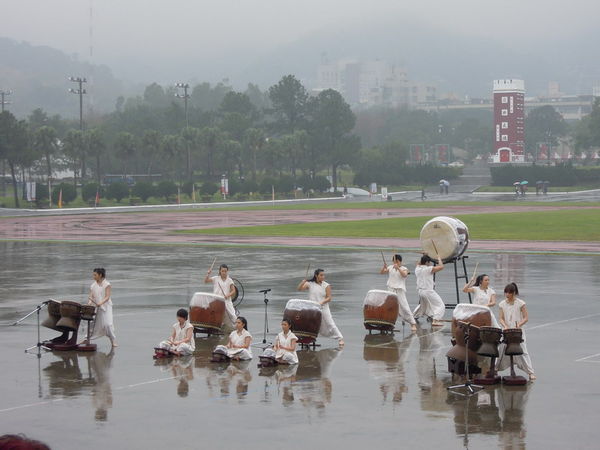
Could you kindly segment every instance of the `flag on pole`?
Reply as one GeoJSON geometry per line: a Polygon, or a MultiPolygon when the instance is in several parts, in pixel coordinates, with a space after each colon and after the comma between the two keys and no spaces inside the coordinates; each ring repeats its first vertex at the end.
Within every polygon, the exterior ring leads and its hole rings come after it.
{"type": "Polygon", "coordinates": [[[196,184],[192,183],[192,202],[194,203],[196,202],[195,185],[196,184]]]}
{"type": "Polygon", "coordinates": [[[99,193],[99,188],[97,188],[97,190],[95,198],[95,202],[94,207],[96,208],[99,204],[100,200],[99,193]]]}
{"type": "Polygon", "coordinates": [[[178,186],[177,191],[177,204],[180,205],[180,189],[178,186]]]}
{"type": "Polygon", "coordinates": [[[275,196],[274,185],[272,185],[272,200],[274,204],[275,201],[275,196]]]}
{"type": "Polygon", "coordinates": [[[62,190],[61,188],[59,192],[58,203],[58,208],[62,208],[62,190]]]}

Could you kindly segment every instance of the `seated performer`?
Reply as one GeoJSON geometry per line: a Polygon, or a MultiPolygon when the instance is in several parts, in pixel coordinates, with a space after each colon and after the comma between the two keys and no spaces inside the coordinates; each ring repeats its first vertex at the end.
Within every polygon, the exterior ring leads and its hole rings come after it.
{"type": "Polygon", "coordinates": [[[225,297],[226,318],[224,318],[224,324],[228,326],[230,330],[234,326],[237,316],[232,302],[232,298],[236,293],[236,288],[233,281],[228,274],[229,270],[227,264],[221,264],[219,268],[219,275],[210,277],[212,270],[208,270],[204,283],[213,283],[213,294],[225,297]]]}
{"type": "Polygon", "coordinates": [[[408,269],[402,265],[402,258],[400,254],[395,254],[392,259],[393,265],[389,267],[385,262],[380,272],[382,274],[388,273],[387,287],[389,291],[396,293],[399,303],[399,316],[411,325],[411,330],[416,332],[416,322],[410,309],[406,296],[406,279],[409,273],[408,269]]]}
{"type": "Polygon", "coordinates": [[[177,318],[177,322],[173,326],[173,331],[170,338],[160,343],[159,348],[167,350],[179,356],[192,355],[195,349],[195,343],[193,333],[193,327],[188,320],[188,313],[186,309],[179,309],[176,314],[177,318]]]}
{"type": "Polygon", "coordinates": [[[278,334],[273,348],[266,348],[262,356],[273,358],[280,364],[298,364],[298,357],[296,351],[296,347],[298,339],[296,335],[291,330],[291,322],[287,319],[283,319],[281,323],[282,331],[278,334]]]}
{"type": "Polygon", "coordinates": [[[239,360],[248,360],[252,359],[251,344],[252,338],[251,334],[247,331],[247,320],[243,317],[239,316],[235,323],[235,330],[230,333],[227,345],[219,345],[214,349],[213,354],[218,354],[223,355],[230,359],[239,360]]]}
{"type": "Polygon", "coordinates": [[[438,266],[431,266],[433,261],[429,256],[425,254],[420,259],[415,270],[415,274],[417,281],[417,289],[419,297],[419,304],[413,312],[415,318],[425,315],[432,318],[432,326],[443,326],[442,320],[445,310],[445,304],[439,295],[434,289],[434,280],[433,275],[439,271],[443,270],[444,266],[442,260],[438,257],[438,266]]]}

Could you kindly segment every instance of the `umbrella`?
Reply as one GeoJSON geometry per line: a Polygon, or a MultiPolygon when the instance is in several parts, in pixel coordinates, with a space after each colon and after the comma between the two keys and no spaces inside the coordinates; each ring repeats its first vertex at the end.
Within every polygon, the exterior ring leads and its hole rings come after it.
{"type": "Polygon", "coordinates": [[[516,186],[522,184],[519,182],[515,182],[512,184],[516,186]]]}
{"type": "Polygon", "coordinates": [[[523,185],[527,185],[528,183],[528,181],[521,181],[521,183],[519,184],[523,185]]]}
{"type": "Polygon", "coordinates": [[[440,185],[442,183],[446,183],[446,180],[444,179],[440,179],[442,180],[439,180],[440,185]]]}

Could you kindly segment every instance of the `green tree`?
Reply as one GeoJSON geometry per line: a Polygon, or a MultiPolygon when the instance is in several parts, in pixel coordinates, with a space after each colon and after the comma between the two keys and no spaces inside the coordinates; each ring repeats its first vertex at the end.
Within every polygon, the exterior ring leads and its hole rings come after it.
{"type": "Polygon", "coordinates": [[[181,131],[180,135],[182,144],[185,148],[186,160],[186,179],[191,182],[192,178],[193,170],[192,154],[196,152],[196,151],[200,145],[201,139],[201,132],[198,128],[192,127],[186,127],[181,131]]]}
{"type": "Polygon", "coordinates": [[[349,106],[344,100],[339,92],[329,89],[322,92],[310,102],[311,130],[314,144],[321,152],[326,163],[331,166],[333,187],[337,190],[337,171],[340,165],[350,163],[354,160],[360,148],[360,140],[357,136],[350,134],[354,127],[356,118],[349,106]]]}
{"type": "Polygon", "coordinates": [[[214,165],[215,155],[220,141],[223,137],[221,131],[216,127],[205,127],[200,130],[199,140],[204,160],[205,170],[205,174],[211,179],[214,175],[214,165]]]}
{"type": "Polygon", "coordinates": [[[137,141],[134,135],[128,132],[121,132],[116,135],[115,148],[117,157],[123,161],[123,173],[125,174],[129,173],[131,161],[135,158],[137,150],[137,141]]]}
{"type": "Polygon", "coordinates": [[[50,179],[52,175],[51,159],[52,155],[56,153],[58,143],[55,129],[48,126],[43,126],[34,131],[33,142],[33,146],[36,151],[44,156],[46,161],[47,174],[47,178],[50,179]]]}
{"type": "Polygon", "coordinates": [[[4,159],[8,162],[12,180],[15,206],[19,208],[19,198],[16,177],[16,165],[28,166],[33,162],[34,154],[29,150],[28,143],[28,131],[26,121],[18,121],[9,111],[5,111],[0,114],[0,159],[4,159]]]}
{"type": "Polygon", "coordinates": [[[85,131],[85,136],[86,146],[88,151],[91,156],[95,158],[95,163],[96,181],[99,185],[101,182],[101,159],[104,154],[106,149],[106,145],[104,135],[102,131],[98,128],[94,128],[85,131]]]}
{"type": "Polygon", "coordinates": [[[97,183],[87,183],[82,186],[81,193],[82,199],[87,202],[95,200],[97,194],[102,197],[104,194],[103,188],[97,183]]]}
{"type": "Polygon", "coordinates": [[[155,194],[156,190],[155,186],[150,182],[141,181],[136,183],[131,190],[132,195],[141,198],[143,202],[147,201],[149,197],[153,196],[155,194]]]}
{"type": "Polygon", "coordinates": [[[177,186],[173,181],[167,180],[162,180],[156,187],[156,195],[164,197],[167,202],[169,197],[178,193],[177,186]]]}
{"type": "Polygon", "coordinates": [[[115,199],[118,203],[124,198],[129,195],[129,188],[126,183],[122,182],[115,182],[110,184],[106,190],[106,196],[110,199],[115,199]]]}
{"type": "Polygon", "coordinates": [[[144,161],[146,165],[146,172],[149,177],[152,173],[153,165],[160,154],[162,137],[158,131],[154,130],[146,130],[143,135],[141,141],[141,152],[144,161]]]}
{"type": "Polygon", "coordinates": [[[76,188],[71,184],[63,183],[58,184],[53,187],[52,197],[53,203],[57,204],[62,191],[62,201],[65,205],[76,199],[77,195],[76,188]]]}
{"type": "Polygon", "coordinates": [[[308,94],[304,86],[292,75],[286,75],[277,84],[269,88],[269,98],[271,102],[278,121],[278,129],[288,133],[292,133],[302,125],[305,116],[308,98],[308,94]]]}
{"type": "Polygon", "coordinates": [[[84,154],[86,150],[85,145],[84,133],[79,130],[72,130],[74,129],[68,131],[62,141],[62,151],[68,159],[73,170],[74,176],[74,185],[77,186],[77,175],[81,168],[82,179],[83,181],[83,176],[84,164],[82,163],[84,154]]]}
{"type": "Polygon", "coordinates": [[[538,142],[547,142],[554,146],[558,144],[558,138],[564,136],[568,130],[568,126],[561,114],[556,111],[553,106],[545,105],[534,109],[530,111],[525,120],[525,141],[526,147],[531,153],[535,153],[538,142]]]}
{"type": "Polygon", "coordinates": [[[252,181],[256,184],[257,176],[257,165],[258,155],[260,154],[261,150],[265,144],[265,135],[263,130],[258,128],[250,128],[245,131],[243,140],[244,144],[249,151],[246,153],[249,155],[251,167],[252,181]]]}

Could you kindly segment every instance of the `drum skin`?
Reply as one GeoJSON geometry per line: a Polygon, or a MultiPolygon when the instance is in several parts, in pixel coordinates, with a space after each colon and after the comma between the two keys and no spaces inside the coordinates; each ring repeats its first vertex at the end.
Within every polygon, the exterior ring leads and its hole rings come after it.
{"type": "Polygon", "coordinates": [[[289,301],[284,311],[283,318],[291,321],[293,333],[301,340],[303,338],[316,339],[318,335],[321,323],[321,311],[317,303],[307,301],[306,304],[314,303],[314,307],[309,307],[302,309],[293,309],[289,307],[290,303],[289,301]]]}
{"type": "Polygon", "coordinates": [[[505,354],[508,355],[512,355],[514,356],[523,354],[523,350],[520,344],[523,342],[522,333],[522,329],[518,328],[513,328],[509,329],[503,329],[504,341],[505,345],[506,343],[505,354]]]}
{"type": "Polygon", "coordinates": [[[467,226],[460,220],[452,217],[442,216],[438,216],[426,222],[421,231],[420,236],[421,245],[424,252],[431,257],[436,257],[436,248],[443,262],[448,262],[463,255],[467,249],[469,242],[469,232],[467,226]]]}
{"type": "Polygon", "coordinates": [[[59,331],[63,331],[56,326],[61,317],[60,312],[60,302],[53,300],[49,300],[47,307],[48,317],[43,321],[41,325],[45,327],[59,331]]]}
{"type": "Polygon", "coordinates": [[[93,320],[95,315],[95,310],[96,308],[92,305],[82,305],[81,308],[81,319],[84,320],[93,320]]]}
{"type": "Polygon", "coordinates": [[[61,302],[60,307],[60,312],[61,316],[60,320],[56,324],[59,330],[66,331],[76,331],[78,330],[81,318],[81,304],[74,302],[65,300],[61,302]]]}
{"type": "Polygon", "coordinates": [[[489,310],[478,312],[460,320],[453,318],[452,323],[452,336],[456,343],[447,353],[447,357],[460,361],[465,361],[465,333],[467,330],[467,325],[471,325],[469,332],[469,360],[474,364],[477,360],[477,351],[481,345],[480,333],[480,327],[484,326],[489,327],[492,323],[491,312],[489,310]]]}
{"type": "Polygon", "coordinates": [[[363,307],[364,325],[367,330],[393,330],[399,313],[399,303],[396,295],[389,293],[392,295],[387,295],[384,302],[381,306],[377,306],[366,304],[363,307]]]}
{"type": "Polygon", "coordinates": [[[215,300],[210,303],[208,308],[204,308],[197,306],[190,306],[190,322],[195,328],[199,328],[216,330],[220,330],[222,325],[225,312],[225,304],[223,301],[215,300]]]}

